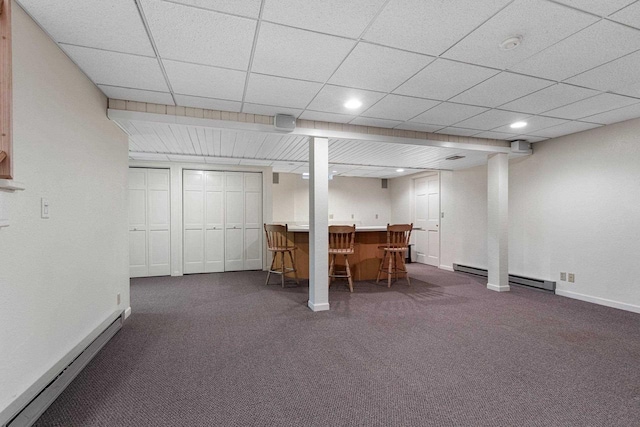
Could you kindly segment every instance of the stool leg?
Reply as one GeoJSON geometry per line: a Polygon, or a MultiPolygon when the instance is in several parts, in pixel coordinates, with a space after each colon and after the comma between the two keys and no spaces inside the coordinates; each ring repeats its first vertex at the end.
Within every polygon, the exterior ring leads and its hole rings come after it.
{"type": "Polygon", "coordinates": [[[331,254],[330,264],[329,271],[329,285],[330,287],[334,279],[333,274],[334,276],[335,262],[336,254],[331,254]]]}
{"type": "Polygon", "coordinates": [[[290,260],[291,259],[294,276],[297,285],[298,284],[299,286],[299,282],[297,274],[297,270],[295,262],[294,251],[292,250],[289,251],[290,260]]]}
{"type": "Polygon", "coordinates": [[[406,270],[406,265],[404,253],[401,253],[401,260],[403,268],[404,273],[408,284],[410,286],[411,284],[407,269],[406,270]]]}
{"type": "Polygon", "coordinates": [[[390,254],[389,258],[388,273],[388,288],[392,287],[391,286],[392,279],[393,273],[393,269],[395,256],[391,253],[390,254]]]}
{"type": "Polygon", "coordinates": [[[376,284],[379,283],[380,277],[382,272],[384,268],[384,264],[386,259],[387,253],[388,252],[383,250],[383,258],[380,263],[380,264],[376,281],[376,284]]]}
{"type": "Polygon", "coordinates": [[[345,263],[347,276],[349,285],[350,292],[353,292],[353,282],[347,255],[344,255],[345,259],[345,263]]]}
{"type": "Polygon", "coordinates": [[[285,264],[285,258],[284,251],[281,252],[281,263],[282,261],[281,270],[281,285],[283,289],[285,286],[285,271],[286,273],[285,264]]]}
{"type": "Polygon", "coordinates": [[[270,267],[268,273],[265,283],[266,286],[268,284],[271,272],[273,270],[275,263],[277,255],[277,253],[273,253],[272,256],[272,262],[270,267]]]}

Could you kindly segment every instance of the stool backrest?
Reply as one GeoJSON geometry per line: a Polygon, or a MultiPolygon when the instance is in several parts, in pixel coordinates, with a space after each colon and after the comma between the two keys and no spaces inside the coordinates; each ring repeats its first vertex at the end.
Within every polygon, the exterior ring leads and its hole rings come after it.
{"type": "Polygon", "coordinates": [[[354,249],[355,233],[356,228],[355,225],[349,226],[334,225],[329,227],[329,249],[352,250],[354,249]]]}
{"type": "Polygon", "coordinates": [[[264,228],[266,236],[268,249],[283,248],[289,248],[289,239],[287,238],[288,230],[288,225],[270,224],[264,224],[264,228]]]}
{"type": "Polygon", "coordinates": [[[397,248],[408,248],[411,232],[413,227],[413,223],[409,224],[401,224],[387,225],[387,246],[397,248]]]}

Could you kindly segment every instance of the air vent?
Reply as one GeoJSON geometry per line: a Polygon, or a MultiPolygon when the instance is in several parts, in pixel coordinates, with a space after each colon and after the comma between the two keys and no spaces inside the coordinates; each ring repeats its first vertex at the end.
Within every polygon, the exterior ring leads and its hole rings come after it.
{"type": "Polygon", "coordinates": [[[456,160],[461,159],[467,157],[465,156],[455,155],[453,156],[448,157],[444,160],[456,160]]]}

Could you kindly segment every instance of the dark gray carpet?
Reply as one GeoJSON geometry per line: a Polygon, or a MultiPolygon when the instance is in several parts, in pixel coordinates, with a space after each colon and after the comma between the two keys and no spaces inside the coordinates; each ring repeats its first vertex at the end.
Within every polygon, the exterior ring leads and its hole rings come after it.
{"type": "Polygon", "coordinates": [[[330,289],[331,312],[315,313],[306,308],[307,287],[282,289],[278,284],[265,287],[263,272],[231,273],[131,280],[133,314],[114,338],[38,421],[38,426],[516,426],[640,426],[640,315],[521,288],[502,294],[486,290],[480,279],[412,264],[412,287],[401,281],[389,290],[384,285],[358,282],[352,295],[342,283],[330,289]]]}

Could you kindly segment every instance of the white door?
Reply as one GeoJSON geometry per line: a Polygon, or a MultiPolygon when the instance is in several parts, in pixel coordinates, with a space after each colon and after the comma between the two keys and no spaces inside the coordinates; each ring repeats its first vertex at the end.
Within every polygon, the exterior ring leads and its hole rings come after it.
{"type": "Polygon", "coordinates": [[[244,270],[258,270],[262,268],[262,237],[263,233],[262,212],[262,174],[258,173],[244,173],[244,180],[244,270]]]}
{"type": "Polygon", "coordinates": [[[169,170],[157,169],[129,168],[129,239],[130,277],[162,276],[170,274],[170,212],[169,189],[169,170]]]}
{"type": "Polygon", "coordinates": [[[240,172],[225,172],[225,271],[238,271],[244,269],[244,214],[245,210],[244,201],[244,173],[240,172]]]}
{"type": "Polygon", "coordinates": [[[440,205],[439,188],[439,175],[432,175],[425,177],[416,179],[414,183],[415,185],[415,241],[416,261],[418,262],[435,266],[439,266],[440,247],[439,230],[440,205]]]}
{"type": "Polygon", "coordinates": [[[204,249],[205,240],[204,213],[204,171],[197,171],[185,170],[183,173],[183,242],[184,274],[205,272],[204,249]]]}
{"type": "Polygon", "coordinates": [[[224,259],[225,238],[224,223],[224,173],[220,172],[206,171],[205,176],[205,255],[204,259],[205,263],[204,272],[222,272],[225,270],[224,259]]]}

